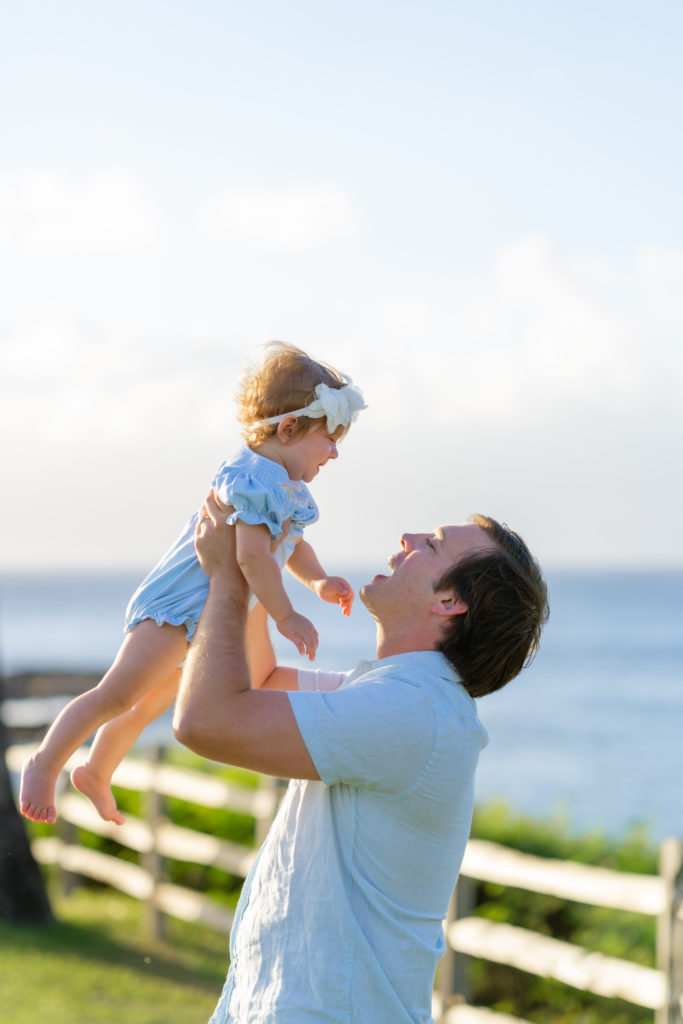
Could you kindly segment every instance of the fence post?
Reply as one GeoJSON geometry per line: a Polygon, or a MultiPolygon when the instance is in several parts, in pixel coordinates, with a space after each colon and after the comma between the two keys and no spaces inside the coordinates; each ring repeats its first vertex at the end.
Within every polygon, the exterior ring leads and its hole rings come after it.
{"type": "Polygon", "coordinates": [[[155,746],[150,753],[151,767],[150,787],[144,797],[145,807],[145,816],[149,826],[151,835],[150,849],[143,854],[142,861],[151,878],[152,883],[150,895],[145,903],[145,925],[147,933],[160,939],[164,932],[164,917],[156,902],[157,888],[162,879],[163,867],[163,859],[158,851],[157,842],[158,827],[164,810],[163,799],[159,792],[157,782],[157,767],[163,763],[165,752],[162,746],[155,746]]]}
{"type": "Polygon", "coordinates": [[[655,1012],[655,1024],[682,1024],[683,1015],[683,840],[671,838],[663,842],[660,851],[660,876],[665,880],[667,895],[665,908],[657,921],[657,966],[663,972],[665,980],[665,1004],[655,1012]]]}
{"type": "Polygon", "coordinates": [[[58,864],[58,870],[59,886],[64,897],[69,897],[80,883],[79,877],[64,867],[64,858],[61,853],[76,844],[76,837],[77,831],[76,826],[66,820],[61,815],[58,819],[57,833],[62,844],[60,852],[58,864]]]}
{"type": "Polygon", "coordinates": [[[274,819],[289,782],[285,779],[268,776],[261,776],[259,783],[259,788],[271,796],[272,800],[271,809],[267,817],[261,816],[257,817],[255,824],[255,842],[258,850],[263,844],[274,819]]]}
{"type": "Polygon", "coordinates": [[[467,957],[453,949],[448,940],[448,930],[450,925],[457,920],[470,915],[476,904],[477,884],[467,876],[460,875],[450,900],[446,922],[446,951],[439,964],[439,976],[438,992],[440,997],[441,1013],[444,1014],[451,1005],[468,1002],[471,992],[469,974],[467,967],[467,957]]]}

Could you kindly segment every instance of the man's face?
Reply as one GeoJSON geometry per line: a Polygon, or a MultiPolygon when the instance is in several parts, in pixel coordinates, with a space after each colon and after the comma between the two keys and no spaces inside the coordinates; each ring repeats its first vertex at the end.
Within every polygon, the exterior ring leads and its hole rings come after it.
{"type": "Polygon", "coordinates": [[[387,559],[392,575],[377,574],[371,582],[361,589],[361,598],[372,614],[398,612],[412,614],[426,611],[435,601],[434,585],[443,574],[464,558],[475,553],[496,550],[496,546],[485,530],[475,524],[466,524],[438,527],[432,533],[404,534],[401,538],[401,550],[387,559]]]}

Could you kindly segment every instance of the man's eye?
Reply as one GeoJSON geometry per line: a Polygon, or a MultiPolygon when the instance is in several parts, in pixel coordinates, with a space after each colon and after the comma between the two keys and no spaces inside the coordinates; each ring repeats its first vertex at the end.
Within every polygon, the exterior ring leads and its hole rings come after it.
{"type": "Polygon", "coordinates": [[[434,551],[435,551],[435,545],[433,539],[429,536],[426,541],[428,547],[434,551]]]}

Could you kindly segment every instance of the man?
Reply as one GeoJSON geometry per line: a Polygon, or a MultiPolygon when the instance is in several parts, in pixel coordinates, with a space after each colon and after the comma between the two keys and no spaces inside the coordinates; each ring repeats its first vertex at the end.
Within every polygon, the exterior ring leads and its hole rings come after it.
{"type": "Polygon", "coordinates": [[[233,529],[222,523],[218,507],[210,496],[196,542],[200,560],[211,581],[209,595],[186,665],[178,699],[174,727],[178,740],[206,757],[294,780],[243,889],[231,936],[231,966],[213,1024],[404,1024],[429,1023],[434,969],[444,949],[442,923],[462,859],[471,823],[474,775],[479,752],[487,740],[472,698],[496,689],[517,674],[535,650],[547,612],[546,591],[540,570],[518,536],[487,517],[401,538],[401,550],[389,558],[390,574],[377,576],[361,590],[361,599],[377,622],[377,658],[347,675],[277,667],[271,648],[253,650],[248,663],[245,645],[246,585],[235,567],[233,529]]]}

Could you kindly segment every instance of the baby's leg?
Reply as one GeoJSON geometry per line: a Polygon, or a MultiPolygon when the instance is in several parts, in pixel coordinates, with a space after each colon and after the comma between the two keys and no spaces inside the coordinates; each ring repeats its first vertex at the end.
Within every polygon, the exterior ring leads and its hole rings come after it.
{"type": "Polygon", "coordinates": [[[164,681],[183,659],[186,649],[185,628],[166,624],[159,627],[150,620],[144,620],[126,635],[115,662],[97,686],[73,699],[56,719],[38,749],[23,765],[20,798],[21,813],[35,821],[53,823],[57,819],[54,804],[54,788],[60,771],[73,752],[105,722],[128,710],[145,694],[164,681]]]}
{"type": "Polygon", "coordinates": [[[71,778],[73,785],[91,801],[102,818],[122,825],[125,819],[118,810],[111,789],[111,778],[116,768],[131,748],[146,726],[161,715],[171,704],[177,692],[181,671],[177,668],[161,683],[140,698],[132,708],[101,726],[89,751],[88,757],[84,764],[72,769],[71,778]]]}

